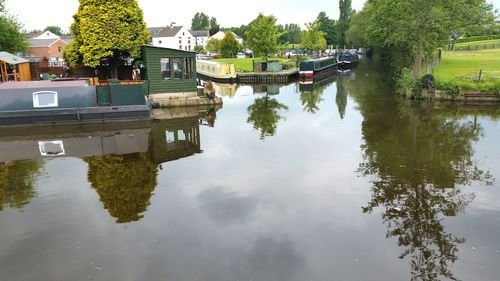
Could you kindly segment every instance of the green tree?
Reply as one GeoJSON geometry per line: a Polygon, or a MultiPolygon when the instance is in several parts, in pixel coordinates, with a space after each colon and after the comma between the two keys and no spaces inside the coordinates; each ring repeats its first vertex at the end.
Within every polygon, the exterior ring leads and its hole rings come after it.
{"type": "Polygon", "coordinates": [[[213,16],[210,20],[210,26],[209,35],[212,36],[220,31],[220,25],[218,23],[216,18],[214,17],[213,16]]]}
{"type": "Polygon", "coordinates": [[[222,57],[226,58],[230,58],[235,57],[240,49],[240,45],[231,31],[226,31],[225,34],[224,38],[221,40],[220,45],[220,49],[222,57]]]}
{"type": "Polygon", "coordinates": [[[117,219],[116,223],[127,223],[137,221],[143,218],[143,214],[146,210],[150,203],[150,199],[157,184],[157,180],[158,166],[152,163],[149,159],[147,154],[142,153],[126,155],[121,156],[115,155],[97,156],[84,158],[84,161],[88,163],[88,180],[96,190],[104,206],[108,211],[111,216],[117,219]]]}
{"type": "Polygon", "coordinates": [[[270,98],[267,93],[264,97],[256,99],[253,104],[249,106],[247,110],[249,115],[247,122],[253,125],[254,129],[261,132],[260,138],[263,140],[269,136],[275,136],[277,128],[277,124],[283,117],[279,115],[279,110],[288,110],[287,106],[278,102],[275,98],[270,98]]]}
{"type": "Polygon", "coordinates": [[[192,20],[191,26],[191,30],[210,30],[210,21],[209,16],[205,14],[202,12],[197,12],[194,16],[192,20]]]}
{"type": "Polygon", "coordinates": [[[36,179],[39,174],[43,164],[41,161],[20,161],[18,162],[4,163],[0,164],[0,211],[7,206],[13,208],[21,208],[30,202],[30,201],[36,194],[34,187],[36,179]]]}
{"type": "Polygon", "coordinates": [[[410,55],[413,66],[413,78],[415,82],[420,75],[421,66],[424,59],[432,57],[433,51],[455,31],[465,30],[471,26],[483,25],[492,20],[492,6],[484,0],[469,0],[465,1],[447,0],[397,1],[379,0],[367,2],[365,6],[367,21],[365,31],[371,45],[399,50],[403,50],[410,55]]]}
{"type": "MultiPolygon", "coordinates": [[[[336,26],[337,28],[337,44],[339,44],[341,48],[342,47],[346,44],[345,35],[346,32],[349,28],[350,23],[353,12],[351,2],[351,0],[339,0],[339,6],[340,14],[339,19],[336,26]]],[[[381,1],[385,1],[387,0],[383,0],[381,1]]],[[[397,2],[399,1],[394,1],[397,2]]]]}
{"type": "Polygon", "coordinates": [[[13,16],[9,15],[5,8],[5,0],[0,0],[0,50],[12,53],[23,52],[28,49],[28,44],[25,36],[22,30],[22,26],[20,22],[13,16]]]}
{"type": "Polygon", "coordinates": [[[62,31],[61,27],[57,26],[48,26],[43,30],[45,31],[49,31],[59,36],[63,35],[63,31],[62,31]]]}
{"type": "Polygon", "coordinates": [[[257,57],[263,57],[267,58],[277,52],[279,48],[278,39],[281,35],[276,24],[276,19],[273,15],[268,16],[264,16],[261,12],[257,18],[253,20],[250,24],[246,33],[246,46],[252,50],[257,57]]]}
{"type": "Polygon", "coordinates": [[[145,24],[142,11],[138,5],[137,0],[80,0],[80,5],[71,28],[74,39],[71,43],[65,50],[65,57],[69,63],[73,65],[82,64],[92,67],[99,66],[105,59],[111,68],[112,78],[118,78],[117,67],[125,58],[131,57],[136,58],[140,56],[140,50],[142,45],[149,43],[150,35],[145,24]]]}
{"type": "Polygon", "coordinates": [[[302,29],[301,31],[300,25],[291,23],[293,24],[286,24],[284,29],[288,35],[288,43],[293,44],[300,44],[302,29]]]}
{"type": "Polygon", "coordinates": [[[204,46],[198,45],[197,44],[194,48],[194,52],[195,52],[199,54],[206,54],[206,50],[202,47],[204,46]]]}
{"type": "Polygon", "coordinates": [[[221,48],[221,40],[215,39],[216,38],[212,38],[207,41],[206,49],[211,53],[215,53],[220,52],[221,48]]]}
{"type": "Polygon", "coordinates": [[[303,48],[313,51],[318,51],[325,50],[327,47],[327,43],[324,34],[320,29],[320,25],[318,22],[317,22],[306,24],[307,30],[303,32],[302,37],[302,42],[301,44],[303,48]]]}
{"type": "Polygon", "coordinates": [[[246,35],[245,35],[247,28],[248,30],[248,25],[242,25],[239,27],[233,27],[229,29],[229,30],[233,32],[244,40],[246,40],[246,35]]]}
{"type": "Polygon", "coordinates": [[[323,10],[322,12],[320,12],[316,20],[316,21],[319,25],[320,30],[324,33],[327,45],[333,45],[336,43],[335,36],[335,20],[329,18],[323,10]]]}
{"type": "Polygon", "coordinates": [[[369,42],[365,31],[367,24],[367,19],[365,10],[360,12],[361,13],[357,13],[353,16],[348,30],[346,31],[345,38],[346,43],[351,46],[360,47],[369,47],[369,42]]]}

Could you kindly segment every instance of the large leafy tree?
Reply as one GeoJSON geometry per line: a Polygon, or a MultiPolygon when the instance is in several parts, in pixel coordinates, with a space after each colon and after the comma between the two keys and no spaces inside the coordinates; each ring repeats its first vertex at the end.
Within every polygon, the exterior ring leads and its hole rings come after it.
{"type": "Polygon", "coordinates": [[[224,58],[228,58],[235,57],[240,49],[240,45],[238,41],[236,39],[232,32],[226,30],[224,38],[220,41],[220,48],[221,54],[224,58]]]}
{"type": "Polygon", "coordinates": [[[246,46],[252,50],[256,56],[260,57],[262,56],[266,58],[271,55],[277,52],[279,48],[278,39],[281,35],[281,34],[276,24],[276,18],[272,15],[266,16],[260,13],[257,18],[253,20],[250,24],[246,33],[246,46]]]}
{"type": "Polygon", "coordinates": [[[139,8],[137,0],[80,0],[80,5],[71,28],[74,39],[70,45],[65,49],[65,57],[69,63],[73,65],[82,64],[92,67],[99,66],[105,59],[110,66],[113,79],[117,77],[117,65],[125,58],[135,58],[140,56],[140,50],[141,46],[149,42],[150,36],[143,18],[143,11],[139,8]]]}
{"type": "Polygon", "coordinates": [[[329,18],[323,10],[322,12],[320,12],[316,20],[316,21],[319,25],[321,31],[324,33],[326,41],[328,45],[333,45],[336,43],[335,36],[335,20],[329,18]]]}
{"type": "Polygon", "coordinates": [[[28,44],[25,36],[22,31],[22,26],[17,19],[13,16],[8,14],[7,10],[5,9],[5,5],[4,0],[0,0],[0,50],[12,53],[21,52],[28,50],[28,44]]]}
{"type": "Polygon", "coordinates": [[[317,22],[313,22],[315,23],[310,23],[305,26],[307,26],[307,30],[303,32],[302,37],[302,47],[306,49],[314,51],[318,51],[326,49],[327,45],[327,41],[326,41],[324,33],[321,31],[320,24],[317,22]]]}
{"type": "Polygon", "coordinates": [[[209,16],[205,14],[202,12],[197,12],[194,16],[192,20],[191,26],[191,30],[209,30],[210,28],[210,21],[209,16]]]}
{"type": "Polygon", "coordinates": [[[414,81],[419,77],[423,59],[430,57],[433,51],[437,47],[455,31],[465,30],[472,26],[483,25],[492,20],[492,6],[484,0],[427,0],[415,1],[373,0],[366,3],[364,10],[367,17],[364,29],[371,45],[388,48],[402,50],[411,56],[413,63],[414,81]]]}
{"type": "Polygon", "coordinates": [[[221,48],[221,40],[219,40],[215,38],[212,38],[207,41],[206,49],[210,52],[213,53],[220,52],[221,48]]]}
{"type": "Polygon", "coordinates": [[[352,16],[354,12],[352,8],[351,1],[352,0],[339,0],[339,6],[340,14],[339,19],[336,26],[337,30],[337,43],[342,47],[346,44],[345,35],[346,32],[349,28],[350,23],[352,16]]]}

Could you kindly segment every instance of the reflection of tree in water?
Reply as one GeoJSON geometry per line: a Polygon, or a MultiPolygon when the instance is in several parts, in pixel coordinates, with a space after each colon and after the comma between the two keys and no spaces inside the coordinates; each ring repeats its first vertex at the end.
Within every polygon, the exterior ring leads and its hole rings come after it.
{"type": "Polygon", "coordinates": [[[344,119],[347,105],[348,97],[348,88],[347,86],[349,82],[349,80],[345,78],[339,78],[337,82],[337,86],[336,103],[338,108],[339,114],[341,119],[344,119]]]}
{"type": "Polygon", "coordinates": [[[43,165],[42,161],[20,161],[16,162],[0,163],[0,212],[6,206],[13,208],[21,208],[28,204],[32,198],[36,195],[34,188],[35,181],[40,172],[40,170],[43,165]]]}
{"type": "Polygon", "coordinates": [[[372,200],[362,210],[366,213],[372,213],[378,206],[384,209],[382,216],[388,229],[387,237],[398,238],[398,245],[405,248],[400,258],[409,258],[412,280],[440,280],[444,278],[456,280],[454,275],[448,267],[458,259],[458,244],[464,243],[464,239],[447,232],[443,225],[444,217],[455,216],[464,211],[465,207],[473,200],[474,194],[463,194],[460,186],[469,185],[473,182],[480,182],[487,185],[492,183],[491,175],[481,170],[473,160],[472,142],[478,140],[482,129],[471,121],[446,117],[446,113],[438,115],[424,103],[402,105],[393,97],[371,91],[364,85],[351,88],[351,94],[357,101],[364,117],[363,132],[365,142],[363,146],[364,162],[360,166],[360,171],[365,175],[376,176],[372,190],[372,200]],[[363,92],[356,91],[363,88],[363,92]]]}
{"type": "Polygon", "coordinates": [[[323,101],[322,97],[323,91],[325,89],[315,89],[312,91],[302,91],[300,94],[300,98],[305,111],[309,113],[313,113],[313,114],[320,110],[318,104],[322,102],[323,101]]]}
{"type": "Polygon", "coordinates": [[[276,132],[277,128],[277,123],[285,117],[279,116],[279,110],[288,110],[287,106],[278,102],[276,99],[268,97],[267,93],[264,97],[256,99],[253,104],[249,106],[247,110],[249,115],[247,122],[253,125],[254,129],[261,131],[261,140],[268,136],[274,136],[276,132]]]}
{"type": "Polygon", "coordinates": [[[159,166],[153,164],[145,153],[120,156],[112,155],[88,157],[83,159],[89,164],[88,178],[92,185],[96,190],[105,207],[111,215],[117,219],[117,223],[126,223],[140,220],[150,203],[149,201],[155,188],[157,183],[156,178],[159,166]]]}

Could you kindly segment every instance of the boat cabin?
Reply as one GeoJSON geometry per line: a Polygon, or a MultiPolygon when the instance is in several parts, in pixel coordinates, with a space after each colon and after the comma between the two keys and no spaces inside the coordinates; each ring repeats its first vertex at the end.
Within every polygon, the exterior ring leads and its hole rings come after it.
{"type": "Polygon", "coordinates": [[[1,82],[16,81],[31,81],[31,77],[30,66],[29,61],[23,58],[2,51],[0,54],[0,64],[1,82]]]}

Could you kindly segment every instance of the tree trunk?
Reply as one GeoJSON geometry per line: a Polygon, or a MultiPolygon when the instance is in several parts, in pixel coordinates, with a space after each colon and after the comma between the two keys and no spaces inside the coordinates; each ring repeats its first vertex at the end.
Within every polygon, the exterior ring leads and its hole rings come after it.
{"type": "Polygon", "coordinates": [[[421,28],[419,32],[419,40],[416,53],[415,56],[414,66],[413,81],[416,82],[420,75],[420,72],[423,54],[424,42],[425,32],[423,28],[421,28]]]}

